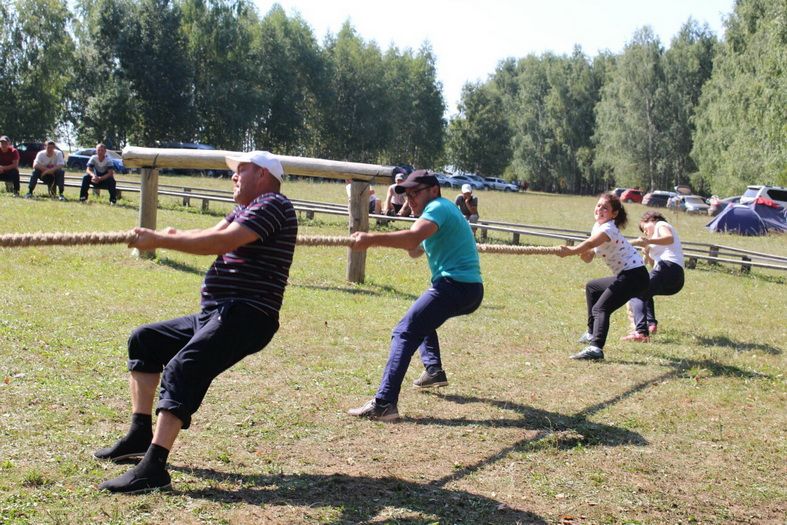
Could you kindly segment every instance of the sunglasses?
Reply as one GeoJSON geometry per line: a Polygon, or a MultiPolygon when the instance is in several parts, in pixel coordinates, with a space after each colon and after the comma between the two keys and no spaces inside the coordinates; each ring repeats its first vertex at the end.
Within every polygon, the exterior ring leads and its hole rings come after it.
{"type": "Polygon", "coordinates": [[[418,193],[431,187],[432,186],[423,186],[423,187],[413,190],[405,192],[406,198],[410,199],[414,198],[418,193]]]}

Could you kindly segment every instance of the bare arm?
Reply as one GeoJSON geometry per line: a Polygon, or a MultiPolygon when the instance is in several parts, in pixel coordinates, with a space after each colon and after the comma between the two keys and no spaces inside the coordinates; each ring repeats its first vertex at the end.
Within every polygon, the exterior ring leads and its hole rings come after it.
{"type": "Polygon", "coordinates": [[[378,233],[354,232],[352,235],[354,242],[352,249],[356,251],[362,251],[374,246],[396,248],[407,250],[412,257],[419,248],[421,242],[435,233],[438,229],[437,225],[430,221],[423,219],[417,219],[410,229],[387,233],[378,233]]]}
{"type": "Polygon", "coordinates": [[[591,262],[595,255],[593,249],[610,240],[608,236],[604,233],[599,231],[584,241],[577,245],[572,247],[564,245],[560,247],[560,252],[556,255],[563,257],[575,255],[579,255],[582,260],[587,263],[591,262]]]}
{"type": "Polygon", "coordinates": [[[180,231],[171,228],[160,231],[155,231],[143,228],[135,228],[134,231],[139,237],[128,246],[144,250],[149,249],[162,248],[175,250],[198,255],[223,254],[254,241],[258,238],[257,234],[250,229],[237,223],[229,223],[223,221],[215,226],[207,229],[180,231]]]}

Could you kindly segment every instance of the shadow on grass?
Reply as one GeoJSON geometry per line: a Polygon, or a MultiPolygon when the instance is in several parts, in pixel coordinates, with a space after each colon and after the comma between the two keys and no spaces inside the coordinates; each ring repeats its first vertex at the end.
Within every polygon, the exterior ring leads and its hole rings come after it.
{"type": "Polygon", "coordinates": [[[695,338],[702,346],[716,346],[728,348],[741,352],[752,351],[761,351],[773,355],[779,355],[783,353],[782,349],[766,344],[759,343],[741,342],[733,340],[725,336],[699,336],[695,338]]]}
{"type": "Polygon", "coordinates": [[[544,519],[535,514],[510,508],[495,500],[464,491],[440,488],[432,484],[421,484],[390,477],[380,478],[337,474],[244,475],[200,468],[182,468],[171,466],[172,469],[217,482],[242,485],[236,489],[211,488],[184,492],[187,496],[224,503],[235,503],[239,501],[252,505],[307,507],[317,509],[326,506],[340,515],[321,523],[337,524],[350,523],[369,523],[378,520],[403,524],[453,523],[546,524],[544,519]],[[380,515],[392,507],[420,515],[394,517],[380,515]]]}
{"type": "MultiPolygon", "coordinates": [[[[683,377],[693,377],[698,371],[702,370],[706,372],[702,377],[736,377],[746,379],[773,379],[773,376],[759,372],[747,370],[731,365],[725,365],[709,359],[684,359],[676,357],[663,355],[653,355],[668,362],[667,366],[673,370],[663,375],[661,380],[683,377]]],[[[615,362],[626,365],[647,366],[654,366],[654,363],[638,361],[628,361],[620,360],[615,362]]]]}
{"type": "Polygon", "coordinates": [[[157,258],[157,263],[161,265],[169,267],[176,270],[197,275],[204,276],[205,272],[207,271],[207,267],[199,267],[192,265],[184,263],[165,257],[157,258]]]}
{"type": "Polygon", "coordinates": [[[362,288],[351,286],[338,286],[322,285],[300,284],[290,284],[292,287],[345,293],[353,295],[361,295],[377,297],[386,296],[409,300],[413,301],[417,299],[417,295],[402,292],[388,285],[365,284],[366,288],[362,288]]]}

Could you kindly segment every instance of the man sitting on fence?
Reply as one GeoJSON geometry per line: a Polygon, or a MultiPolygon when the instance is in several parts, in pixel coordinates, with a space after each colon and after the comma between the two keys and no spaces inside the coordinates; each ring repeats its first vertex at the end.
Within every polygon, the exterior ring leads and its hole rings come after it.
{"type": "Polygon", "coordinates": [[[166,248],[194,254],[219,254],[207,272],[201,288],[201,313],[143,326],[134,330],[128,342],[132,418],[128,433],[112,446],[95,452],[96,458],[118,461],[128,458],[144,456],[140,463],[120,477],[102,483],[100,488],[113,492],[134,493],[170,487],[170,477],[166,469],[168,455],[180,430],[188,428],[213,379],[247,356],[259,351],[269,343],[279,327],[279,315],[297,238],[297,218],[292,204],[280,191],[283,174],[281,162],[268,152],[253,152],[225,158],[233,171],[234,199],[238,206],[214,227],[201,230],[178,231],[171,229],[160,231],[136,228],[137,238],[130,246],[143,250],[166,248]],[[159,379],[160,385],[155,435],[152,430],[152,406],[159,379]]]}
{"type": "Polygon", "coordinates": [[[96,144],[96,154],[91,156],[87,164],[86,174],[83,177],[80,192],[80,202],[86,202],[88,198],[88,191],[90,186],[103,189],[107,189],[109,193],[110,204],[115,205],[117,198],[116,181],[114,177],[114,168],[112,159],[107,154],[107,149],[103,143],[96,144]]]}
{"type": "Polygon", "coordinates": [[[13,184],[13,193],[15,197],[19,197],[20,185],[20,175],[18,170],[18,166],[20,158],[19,152],[12,146],[9,137],[5,136],[0,136],[0,180],[13,184]]]}
{"type": "Polygon", "coordinates": [[[57,196],[56,190],[59,190],[59,200],[64,201],[64,197],[65,173],[63,167],[65,164],[63,153],[57,149],[54,141],[50,140],[46,142],[46,148],[38,152],[33,163],[33,170],[28,187],[28,192],[24,198],[32,198],[35,187],[39,178],[47,185],[50,197],[57,196]]]}

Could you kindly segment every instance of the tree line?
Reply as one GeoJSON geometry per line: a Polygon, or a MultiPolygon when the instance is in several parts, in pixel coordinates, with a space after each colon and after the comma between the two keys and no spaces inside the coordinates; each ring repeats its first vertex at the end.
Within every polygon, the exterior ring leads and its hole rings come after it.
{"type": "Polygon", "coordinates": [[[527,181],[533,189],[571,193],[593,193],[615,186],[667,189],[686,182],[702,193],[734,193],[751,183],[787,184],[787,90],[784,72],[787,61],[787,5],[781,0],[738,0],[726,21],[723,39],[690,18],[666,49],[648,26],[637,31],[620,54],[601,53],[591,59],[578,47],[569,55],[543,54],[502,60],[487,80],[464,86],[457,115],[447,122],[441,84],[436,77],[435,58],[427,42],[416,51],[364,42],[349,23],[319,43],[307,23],[298,16],[288,16],[278,4],[261,16],[249,0],[16,0],[0,5],[0,84],[5,102],[0,107],[0,130],[18,140],[68,135],[81,145],[102,141],[117,149],[127,144],[151,146],[168,141],[201,142],[232,150],[265,149],[284,154],[365,162],[433,167],[449,164],[466,171],[527,181]]]}

